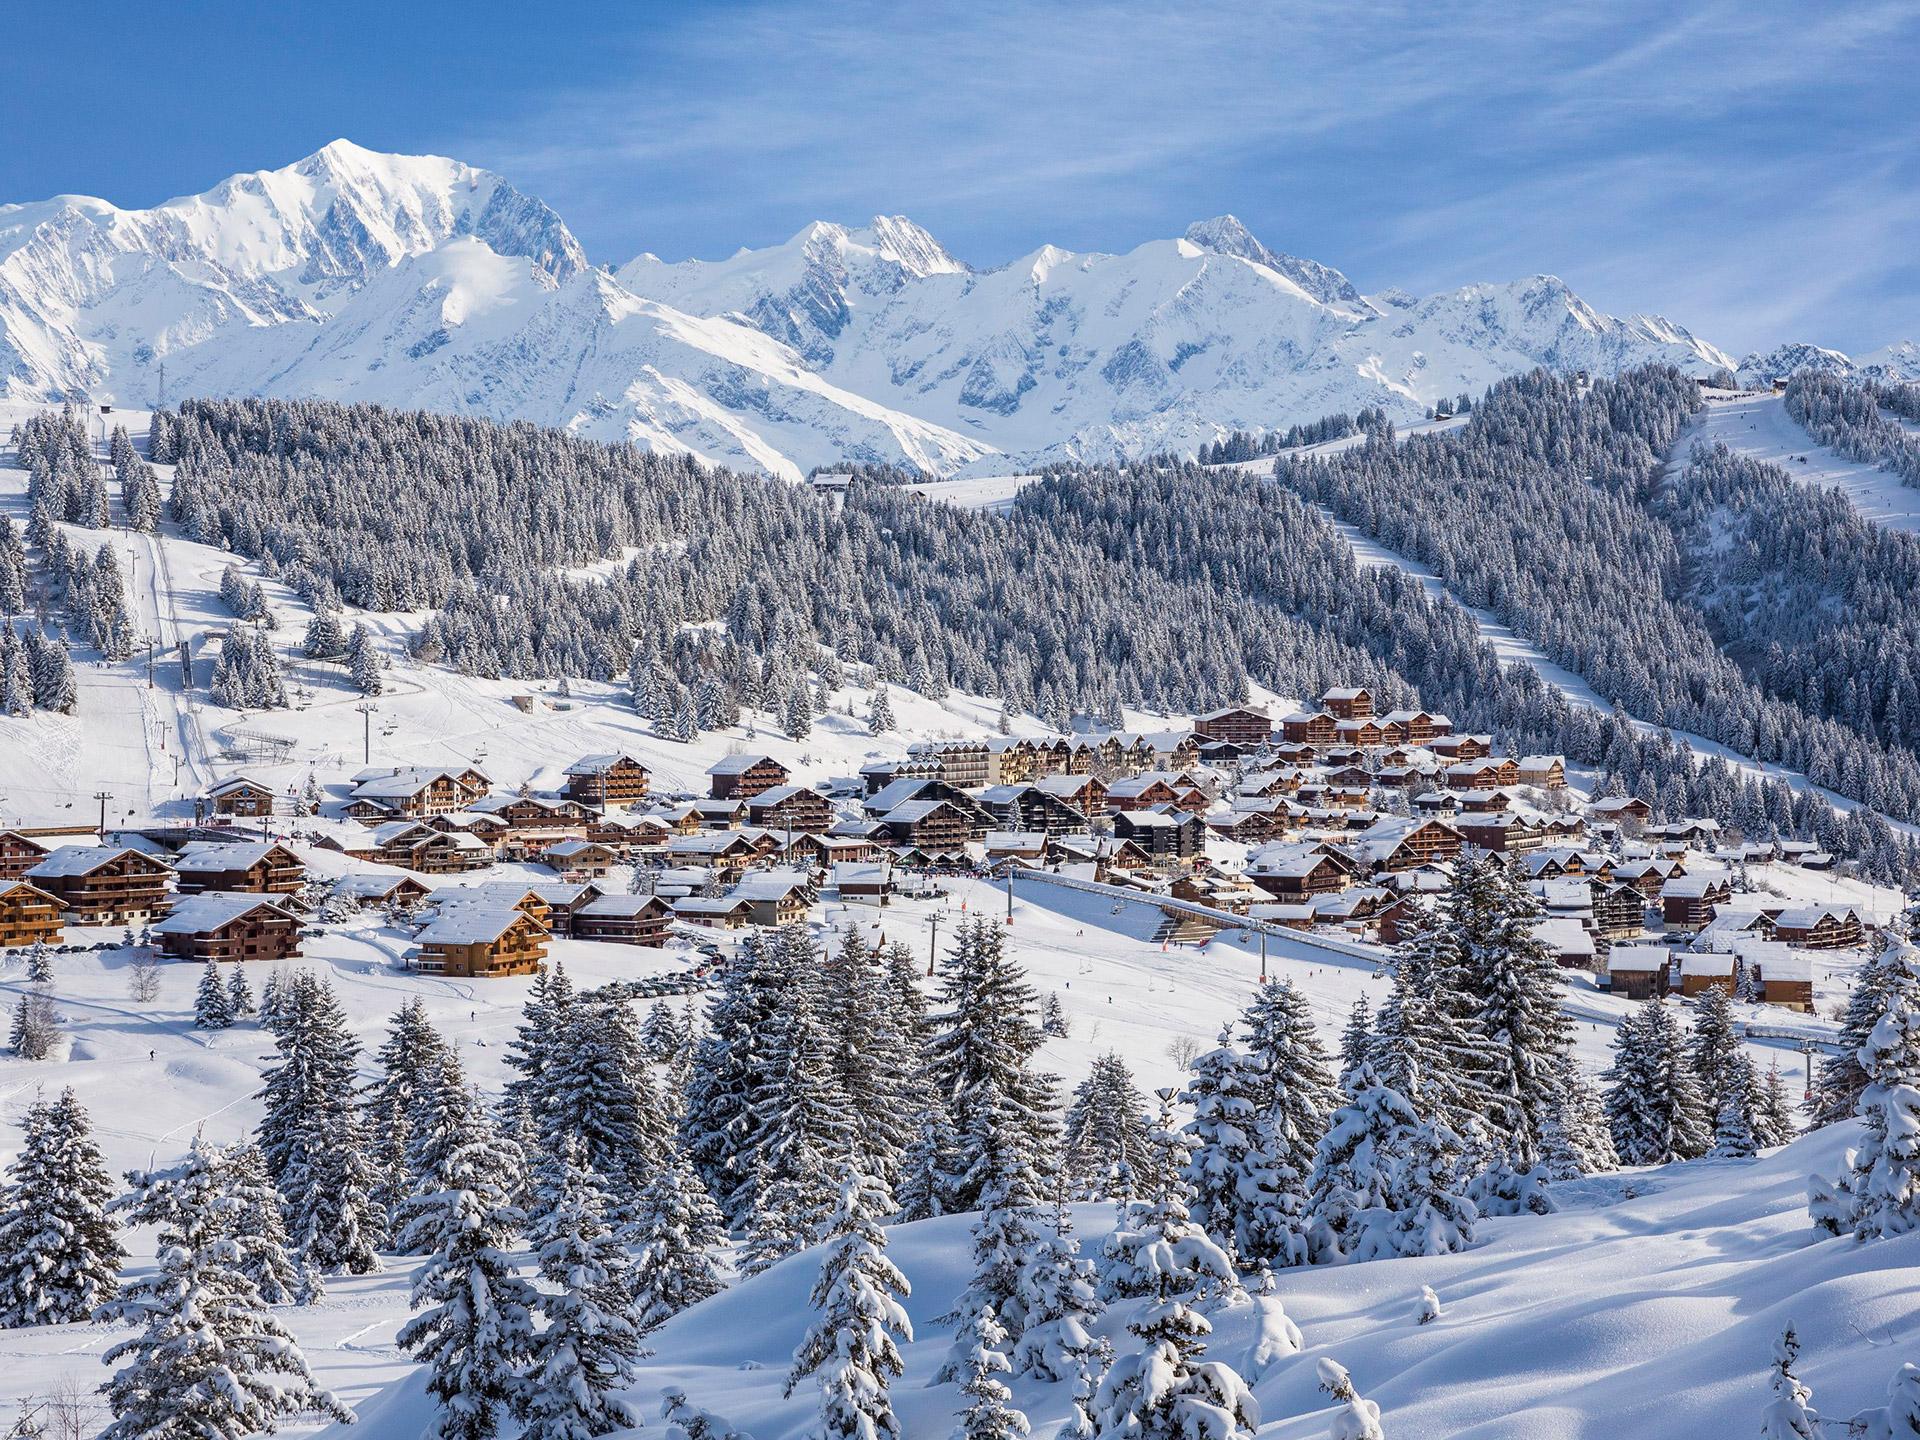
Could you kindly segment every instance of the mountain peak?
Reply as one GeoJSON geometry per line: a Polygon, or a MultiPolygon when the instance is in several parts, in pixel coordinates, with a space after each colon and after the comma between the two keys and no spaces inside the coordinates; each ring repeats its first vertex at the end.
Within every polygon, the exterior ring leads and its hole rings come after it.
{"type": "Polygon", "coordinates": [[[1189,243],[1207,252],[1236,257],[1263,266],[1284,276],[1322,304],[1364,305],[1361,294],[1341,272],[1312,260],[1271,250],[1237,217],[1229,213],[1192,223],[1182,237],[1189,243]]]}

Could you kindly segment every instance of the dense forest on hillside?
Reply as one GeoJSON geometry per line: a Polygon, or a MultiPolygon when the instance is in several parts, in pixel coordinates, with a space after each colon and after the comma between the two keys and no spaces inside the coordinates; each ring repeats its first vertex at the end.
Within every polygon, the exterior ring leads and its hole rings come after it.
{"type": "MultiPolygon", "coordinates": [[[[1671,368],[1653,367],[1584,387],[1539,371],[1495,385],[1460,430],[1391,444],[1377,438],[1335,455],[1276,461],[1276,478],[1399,552],[1432,568],[1468,603],[1486,608],[1637,716],[1718,741],[1746,754],[1799,769],[1821,783],[1906,819],[1920,818],[1920,761],[1903,740],[1908,731],[1865,722],[1869,702],[1858,690],[1803,684],[1790,668],[1744,670],[1720,646],[1693,586],[1681,539],[1659,499],[1669,451],[1698,403],[1695,382],[1671,368]]],[[[1775,492],[1771,510],[1797,525],[1818,506],[1812,491],[1775,492]]],[[[1773,572],[1783,559],[1752,552],[1749,579],[1762,588],[1791,582],[1773,572]]],[[[1874,620],[1854,618],[1844,603],[1825,612],[1833,631],[1870,633],[1874,620]]],[[[1723,493],[1742,484],[1743,476],[1729,471],[1713,482],[1723,493]]]]}
{"type": "Polygon", "coordinates": [[[1367,684],[1387,706],[1418,701],[1529,749],[1559,750],[1672,812],[1708,813],[1755,830],[1806,833],[1891,875],[1902,849],[1875,817],[1837,816],[1815,798],[1741,779],[1723,765],[1695,768],[1679,746],[1568,703],[1527,668],[1504,669],[1466,612],[1392,569],[1361,569],[1338,534],[1299,499],[1262,480],[1164,464],[1050,472],[1001,517],[957,510],[894,487],[855,482],[841,505],[803,488],[523,426],[316,402],[194,401],[155,422],[158,457],[178,460],[172,513],[191,534],[258,558],[321,608],[430,609],[415,642],[422,659],[488,675],[635,679],[636,695],[677,687],[691,724],[715,723],[742,704],[781,705],[810,676],[850,663],[933,696],[954,685],[1063,725],[1074,713],[1115,716],[1122,703],[1189,714],[1241,696],[1250,678],[1282,694],[1313,695],[1333,684],[1367,684]],[[580,578],[576,567],[621,554],[630,558],[602,579],[580,578]]]}

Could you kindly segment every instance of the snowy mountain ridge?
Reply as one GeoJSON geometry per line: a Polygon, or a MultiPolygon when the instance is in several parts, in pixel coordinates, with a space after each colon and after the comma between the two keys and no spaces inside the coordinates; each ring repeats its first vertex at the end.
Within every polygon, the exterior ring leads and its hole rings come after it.
{"type": "Polygon", "coordinates": [[[905,216],[878,216],[858,228],[815,221],[781,244],[709,262],[641,256],[614,270],[595,268],[557,213],[500,177],[447,158],[385,155],[338,141],[289,167],[234,176],[206,192],[136,211],[77,196],[0,208],[0,396],[51,401],[81,394],[130,405],[195,393],[312,395],[522,419],[796,478],[814,465],[890,461],[946,474],[993,473],[1053,460],[1189,451],[1236,428],[1259,431],[1373,404],[1406,421],[1438,400],[1538,365],[1603,373],[1653,360],[1700,369],[1733,363],[1712,345],[1662,317],[1602,315],[1551,275],[1415,297],[1391,290],[1367,297],[1339,270],[1270,248],[1230,214],[1117,255],[1044,248],[994,269],[973,269],[905,216]]]}

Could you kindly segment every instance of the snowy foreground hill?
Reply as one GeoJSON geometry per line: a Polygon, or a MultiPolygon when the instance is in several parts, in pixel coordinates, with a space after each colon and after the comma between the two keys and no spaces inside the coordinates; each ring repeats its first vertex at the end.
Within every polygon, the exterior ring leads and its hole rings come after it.
{"type": "Polygon", "coordinates": [[[499,177],[444,158],[383,155],[340,141],[284,169],[234,176],[206,192],[136,212],[72,195],[0,210],[0,396],[42,400],[84,395],[142,407],[194,393],[316,396],[524,419],[791,477],[819,464],[895,461],[940,473],[992,474],[1045,458],[1101,458],[1194,448],[1236,429],[1259,431],[1377,404],[1404,421],[1440,401],[1536,366],[1601,373],[1658,360],[1702,371],[1732,364],[1725,354],[1666,319],[1602,316],[1550,275],[1414,297],[1395,291],[1365,297],[1336,269],[1270,249],[1229,216],[1115,256],[1045,248],[995,269],[974,270],[905,218],[880,216],[863,228],[812,223],[784,244],[719,261],[666,264],[647,254],[616,269],[593,267],[557,213],[499,177]]]}

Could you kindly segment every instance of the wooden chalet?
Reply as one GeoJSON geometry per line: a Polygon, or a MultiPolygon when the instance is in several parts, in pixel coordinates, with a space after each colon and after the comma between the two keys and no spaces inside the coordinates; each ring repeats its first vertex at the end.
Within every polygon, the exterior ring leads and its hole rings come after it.
{"type": "Polygon", "coordinates": [[[1647,801],[1637,796],[1606,797],[1592,801],[1587,808],[1589,813],[1607,821],[1643,824],[1652,816],[1652,807],[1647,801]]]}
{"type": "Polygon", "coordinates": [[[25,872],[24,879],[57,898],[67,923],[90,926],[123,926],[143,923],[166,913],[170,905],[168,885],[173,870],[165,863],[139,850],[109,846],[61,846],[25,872]]]}
{"type": "Polygon", "coordinates": [[[879,818],[878,824],[888,845],[913,847],[929,855],[950,856],[961,854],[972,834],[973,826],[969,817],[951,802],[940,800],[910,800],[879,818]]]}
{"type": "Polygon", "coordinates": [[[1375,702],[1369,691],[1363,688],[1338,687],[1327,690],[1320,698],[1320,707],[1338,720],[1350,721],[1371,719],[1375,714],[1375,702]]]}
{"type": "Polygon", "coordinates": [[[1207,825],[1200,817],[1168,806],[1162,806],[1149,810],[1120,812],[1114,816],[1113,833],[1116,840],[1128,841],[1138,846],[1150,864],[1190,861],[1204,855],[1207,825]]]}
{"type": "Polygon", "coordinates": [[[915,746],[910,754],[912,759],[929,758],[935,762],[935,773],[959,788],[968,789],[983,787],[991,782],[991,748],[984,740],[941,740],[915,746]]]}
{"type": "Polygon", "coordinates": [[[250,777],[242,775],[223,780],[210,787],[206,793],[207,806],[213,815],[254,818],[273,815],[277,798],[271,787],[250,777]]]}
{"type": "Polygon", "coordinates": [[[577,803],[604,811],[616,807],[629,807],[646,799],[649,791],[650,772],[642,762],[624,753],[584,755],[564,771],[566,796],[577,803]]]}
{"type": "Polygon", "coordinates": [[[1105,813],[1107,806],[1107,786],[1089,772],[1041,778],[1032,786],[1063,802],[1085,818],[1105,813]]]}
{"type": "Polygon", "coordinates": [[[1608,941],[1633,938],[1644,932],[1647,897],[1632,885],[1594,878],[1590,883],[1592,895],[1591,916],[1596,937],[1608,941]]]}
{"type": "Polygon", "coordinates": [[[1324,711],[1311,711],[1292,714],[1283,718],[1280,727],[1283,740],[1292,744],[1320,748],[1334,745],[1337,734],[1337,719],[1324,711]]]}
{"type": "Polygon", "coordinates": [[[331,892],[334,898],[348,901],[361,908],[372,905],[414,905],[425,899],[432,892],[413,875],[382,870],[352,872],[337,878],[331,892]]]}
{"type": "Polygon", "coordinates": [[[818,898],[818,891],[808,877],[795,871],[766,871],[746,874],[731,892],[731,898],[743,900],[748,904],[750,922],[758,926],[773,928],[804,921],[818,898]]]}
{"type": "Polygon", "coordinates": [[[1393,710],[1379,718],[1390,743],[1395,743],[1424,747],[1451,732],[1451,722],[1448,717],[1416,709],[1393,710]]]}
{"type": "Polygon", "coordinates": [[[579,875],[597,878],[606,876],[621,861],[617,852],[606,844],[579,838],[566,838],[549,846],[539,854],[541,863],[564,875],[579,875]]]}
{"type": "Polygon", "coordinates": [[[673,913],[671,904],[659,895],[601,895],[573,915],[572,934],[575,939],[627,944],[660,948],[666,944],[673,913]]]}
{"type": "Polygon", "coordinates": [[[555,798],[531,795],[501,795],[485,797],[469,807],[476,813],[492,816],[515,832],[558,834],[568,832],[581,832],[598,817],[595,810],[575,799],[567,797],[555,798]]]}
{"type": "Polygon", "coordinates": [[[57,944],[62,938],[62,903],[55,895],[23,879],[0,880],[0,947],[29,947],[37,943],[57,944]]]}
{"type": "Polygon", "coordinates": [[[486,867],[494,863],[495,856],[492,847],[478,837],[464,833],[438,831],[423,822],[401,820],[387,823],[373,829],[368,848],[363,852],[349,851],[382,864],[392,865],[425,874],[453,874],[486,867]]]}
{"type": "Polygon", "coordinates": [[[786,785],[792,777],[788,768],[770,756],[762,754],[739,754],[724,757],[709,768],[710,794],[715,799],[747,799],[777,786],[786,785]]]}
{"type": "Polygon", "coordinates": [[[1283,901],[1338,892],[1351,883],[1358,871],[1353,861],[1328,849],[1267,863],[1248,872],[1247,879],[1267,893],[1283,901]]]}
{"type": "Polygon", "coordinates": [[[1663,921],[1671,929],[1697,932],[1714,919],[1719,908],[1732,900],[1732,887],[1727,876],[1710,873],[1674,875],[1662,884],[1659,895],[1663,921]]]}
{"type": "Polygon", "coordinates": [[[1492,752],[1492,736],[1484,734],[1447,734],[1434,736],[1428,747],[1436,755],[1449,762],[1469,761],[1485,757],[1492,752]]]}
{"type": "Polygon", "coordinates": [[[1855,947],[1862,943],[1865,931],[1859,912],[1851,907],[1819,906],[1802,906],[1783,911],[1774,919],[1774,935],[1779,942],[1808,950],[1824,950],[1855,947]]]}
{"type": "Polygon", "coordinates": [[[1251,706],[1229,706],[1195,718],[1192,732],[1199,742],[1223,742],[1251,750],[1258,749],[1271,743],[1273,727],[1271,718],[1266,711],[1251,706]]]}
{"type": "Polygon", "coordinates": [[[1530,820],[1516,813],[1503,811],[1495,813],[1470,814],[1462,813],[1451,821],[1465,844],[1490,853],[1520,855],[1538,848],[1545,843],[1545,832],[1530,820]]]}
{"type": "Polygon", "coordinates": [[[1750,956],[1748,962],[1759,985],[1765,1002],[1804,1013],[1813,1013],[1813,956],[1784,945],[1764,947],[1764,953],[1750,956]]]}
{"type": "Polygon", "coordinates": [[[1731,953],[1713,952],[1689,952],[1680,955],[1681,996],[1691,998],[1716,988],[1726,991],[1730,997],[1735,989],[1735,958],[1731,953]]]}
{"type": "Polygon", "coordinates": [[[1465,832],[1452,823],[1432,818],[1386,816],[1359,831],[1350,841],[1356,853],[1370,869],[1396,873],[1456,860],[1467,842],[1465,832]]]}
{"type": "Polygon", "coordinates": [[[176,959],[199,962],[220,961],[281,960],[299,955],[301,918],[270,893],[205,891],[181,897],[169,914],[150,927],[164,953],[176,959]]]}
{"type": "Polygon", "coordinates": [[[1180,798],[1180,793],[1165,775],[1154,773],[1118,779],[1107,787],[1106,804],[1109,810],[1115,813],[1146,810],[1165,805],[1175,805],[1180,798]]]}
{"type": "Polygon", "coordinates": [[[416,949],[409,958],[410,965],[419,972],[463,978],[485,978],[532,973],[539,969],[547,954],[548,930],[524,910],[516,907],[469,904],[446,907],[415,936],[416,949]]]}
{"type": "Polygon", "coordinates": [[[718,896],[689,895],[672,901],[673,918],[677,921],[713,929],[736,930],[746,928],[751,922],[752,908],[746,899],[732,895],[718,896]]]}
{"type": "Polygon", "coordinates": [[[356,773],[351,798],[378,804],[397,817],[415,817],[468,808],[491,792],[491,780],[474,766],[460,767],[412,767],[372,768],[356,773]]]}
{"type": "Polygon", "coordinates": [[[305,866],[296,853],[279,842],[232,843],[215,841],[189,844],[172,861],[179,891],[186,894],[210,891],[292,894],[300,891],[306,880],[305,866]]]}
{"type": "Polygon", "coordinates": [[[33,837],[16,830],[0,831],[0,879],[17,880],[49,854],[51,849],[33,837]]]}
{"type": "Polygon", "coordinates": [[[1564,789],[1567,783],[1564,757],[1557,755],[1529,755],[1521,757],[1517,762],[1517,783],[1538,788],[1551,789],[1564,789]]]}
{"type": "Polygon", "coordinates": [[[778,831],[823,834],[832,826],[834,816],[826,797],[810,787],[790,784],[772,787],[747,799],[747,820],[750,824],[778,831]]]}
{"type": "Polygon", "coordinates": [[[1655,945],[1615,945],[1608,952],[1606,961],[1610,992],[1631,1000],[1640,1001],[1665,995],[1668,990],[1671,965],[1668,947],[1655,945]]]}

